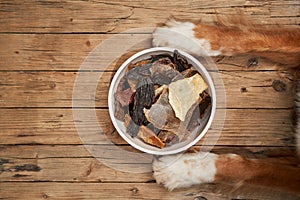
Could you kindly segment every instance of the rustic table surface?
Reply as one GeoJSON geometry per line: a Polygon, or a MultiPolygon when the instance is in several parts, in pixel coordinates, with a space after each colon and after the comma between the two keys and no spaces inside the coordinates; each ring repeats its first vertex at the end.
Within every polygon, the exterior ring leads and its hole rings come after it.
{"type": "MultiPolygon", "coordinates": [[[[111,168],[98,161],[85,147],[77,132],[74,122],[73,109],[95,109],[108,137],[117,145],[131,149],[114,130],[108,114],[107,95],[109,84],[120,59],[113,63],[108,70],[104,70],[101,82],[95,96],[79,100],[95,103],[95,108],[86,107],[72,108],[72,96],[74,82],[81,64],[88,55],[95,47],[116,34],[132,28],[154,27],[171,16],[185,20],[201,20],[208,23],[215,20],[217,14],[235,15],[241,11],[252,22],[270,26],[298,26],[300,22],[300,5],[298,0],[283,1],[279,0],[271,1],[242,0],[232,1],[227,0],[209,1],[201,0],[179,1],[163,1],[153,0],[139,1],[119,0],[109,1],[105,0],[83,1],[48,0],[22,1],[0,0],[0,199],[229,199],[280,199],[289,195],[270,189],[243,187],[233,190],[233,186],[222,184],[208,184],[169,192],[155,182],[151,173],[126,173],[111,168]]],[[[263,158],[272,162],[288,164],[295,164],[295,149],[292,121],[293,109],[294,73],[266,60],[249,56],[225,57],[215,59],[226,90],[226,119],[219,139],[212,151],[219,153],[230,152],[237,153],[250,158],[263,158]]],[[[116,51],[113,46],[108,52],[116,51]]],[[[140,34],[134,32],[131,36],[140,34]]]]}

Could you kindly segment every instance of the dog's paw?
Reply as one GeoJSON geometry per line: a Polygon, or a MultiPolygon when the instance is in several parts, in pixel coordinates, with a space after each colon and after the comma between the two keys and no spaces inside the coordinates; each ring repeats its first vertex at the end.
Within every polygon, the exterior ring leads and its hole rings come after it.
{"type": "Polygon", "coordinates": [[[161,46],[170,47],[186,51],[195,55],[204,56],[217,56],[222,53],[218,50],[212,50],[210,43],[207,39],[203,38],[197,38],[194,30],[195,28],[195,24],[191,22],[179,22],[173,19],[166,22],[166,26],[156,28],[153,35],[152,45],[156,47],[161,46]]]}
{"type": "Polygon", "coordinates": [[[215,161],[217,159],[218,155],[210,153],[203,153],[189,153],[176,155],[166,156],[161,156],[154,160],[153,165],[154,177],[158,184],[163,184],[167,189],[172,190],[176,188],[182,188],[187,187],[198,184],[204,183],[213,182],[215,177],[216,172],[215,161]]]}
{"type": "Polygon", "coordinates": [[[193,39],[194,34],[193,32],[194,24],[189,22],[179,22],[172,19],[166,22],[166,26],[156,28],[156,29],[153,34],[153,41],[152,39],[153,46],[160,46],[179,47],[183,47],[184,43],[186,43],[188,40],[193,39]]]}

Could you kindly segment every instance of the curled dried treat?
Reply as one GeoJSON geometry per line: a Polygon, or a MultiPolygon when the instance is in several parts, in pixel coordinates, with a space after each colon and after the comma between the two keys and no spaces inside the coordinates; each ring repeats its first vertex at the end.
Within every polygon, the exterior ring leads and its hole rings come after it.
{"type": "Polygon", "coordinates": [[[171,62],[173,61],[173,57],[171,55],[167,54],[161,54],[159,55],[155,55],[151,56],[151,60],[150,62],[152,63],[158,60],[162,60],[161,62],[167,63],[165,62],[171,62]]]}
{"type": "Polygon", "coordinates": [[[154,126],[162,130],[164,130],[169,131],[174,133],[178,136],[179,140],[183,139],[183,137],[189,133],[186,129],[185,124],[181,122],[181,120],[176,117],[174,112],[170,104],[169,105],[168,94],[168,90],[166,87],[164,90],[157,101],[152,105],[150,109],[144,109],[145,114],[147,121],[151,122],[154,126]]]}
{"type": "Polygon", "coordinates": [[[187,59],[176,50],[175,49],[173,57],[175,66],[176,66],[176,69],[180,72],[181,72],[187,69],[191,68],[191,66],[188,62],[187,59]]]}
{"type": "Polygon", "coordinates": [[[127,113],[124,118],[124,124],[126,128],[126,133],[130,135],[132,137],[136,137],[139,131],[140,127],[140,126],[135,123],[127,113]]]}
{"type": "Polygon", "coordinates": [[[151,123],[149,123],[145,126],[152,131],[157,135],[160,133],[161,129],[160,129],[156,127],[151,123]]]}
{"type": "Polygon", "coordinates": [[[178,118],[175,117],[175,114],[170,104],[169,103],[168,94],[168,90],[169,89],[165,88],[157,101],[152,105],[150,109],[144,109],[145,115],[148,121],[150,122],[156,127],[163,130],[167,130],[175,132],[177,132],[181,122],[178,118]]]}
{"type": "Polygon", "coordinates": [[[211,109],[211,98],[209,94],[205,91],[201,93],[200,96],[202,100],[199,104],[200,118],[204,118],[203,117],[207,110],[211,109]]]}
{"type": "MultiPolygon", "coordinates": [[[[136,130],[136,126],[145,125],[149,123],[146,118],[143,109],[146,108],[150,108],[154,100],[154,95],[155,97],[154,90],[154,86],[150,79],[143,79],[139,82],[137,90],[136,91],[133,96],[133,100],[129,105],[129,113],[133,122],[129,124],[131,129],[136,130]]],[[[135,130],[132,136],[135,136],[136,131],[135,130]]]]}
{"type": "Polygon", "coordinates": [[[163,85],[155,89],[155,98],[157,98],[158,99],[161,94],[169,87],[165,85],[163,85]]]}
{"type": "Polygon", "coordinates": [[[191,108],[188,112],[186,118],[185,124],[187,124],[187,128],[190,132],[191,131],[198,126],[200,126],[201,123],[205,113],[210,113],[211,107],[211,98],[207,92],[205,91],[200,94],[200,98],[191,108]]]}
{"type": "Polygon", "coordinates": [[[133,93],[134,94],[131,89],[132,88],[128,88],[125,90],[121,91],[117,91],[115,94],[115,101],[120,103],[121,105],[121,106],[125,107],[123,106],[128,106],[132,97],[133,93]]]}
{"type": "Polygon", "coordinates": [[[196,74],[198,74],[198,72],[192,68],[188,68],[190,69],[187,69],[183,71],[177,76],[173,78],[172,82],[173,82],[184,79],[185,78],[189,78],[196,74]]]}
{"type": "Polygon", "coordinates": [[[136,137],[139,131],[140,127],[140,126],[136,124],[133,120],[130,120],[128,127],[127,125],[126,133],[133,137],[136,137]]]}
{"type": "Polygon", "coordinates": [[[115,101],[115,117],[120,120],[124,122],[124,118],[125,114],[128,114],[128,106],[130,102],[131,97],[133,93],[130,88],[128,84],[126,79],[123,77],[122,77],[117,88],[117,90],[115,94],[114,93],[115,101]]]}
{"type": "Polygon", "coordinates": [[[193,76],[194,75],[198,73],[195,69],[191,68],[188,68],[190,69],[187,69],[181,72],[181,74],[184,78],[188,78],[193,76]]]}
{"type": "Polygon", "coordinates": [[[144,79],[143,79],[139,82],[138,87],[136,91],[135,97],[135,105],[138,106],[144,107],[146,108],[150,108],[153,102],[155,94],[154,87],[154,85],[150,79],[146,78],[144,79]]]}
{"type": "Polygon", "coordinates": [[[155,62],[154,62],[150,68],[151,76],[152,81],[156,84],[162,85],[166,85],[170,84],[174,77],[180,76],[180,72],[179,72],[173,68],[175,68],[174,64],[170,61],[165,61],[166,59],[163,60],[161,59],[155,62]]]}
{"type": "Polygon", "coordinates": [[[131,63],[127,68],[127,72],[132,69],[138,67],[145,65],[152,61],[152,59],[144,59],[146,60],[142,60],[135,63],[131,63]]]}
{"type": "Polygon", "coordinates": [[[125,90],[130,87],[127,81],[127,79],[125,76],[121,78],[119,83],[117,87],[117,91],[121,91],[125,90]]]}
{"type": "Polygon", "coordinates": [[[166,146],[170,146],[171,145],[179,142],[179,138],[178,135],[172,132],[168,131],[160,131],[159,135],[158,133],[158,138],[164,143],[165,143],[166,146]]]}
{"type": "Polygon", "coordinates": [[[144,79],[149,79],[151,77],[150,66],[153,64],[149,63],[151,64],[142,65],[138,67],[136,67],[130,70],[126,73],[126,78],[129,85],[132,91],[136,91],[137,88],[140,81],[144,79]]]}
{"type": "Polygon", "coordinates": [[[128,110],[128,106],[127,109],[121,105],[121,103],[117,101],[115,101],[115,109],[114,116],[119,120],[124,121],[124,120],[126,113],[127,115],[126,110],[128,110]]]}
{"type": "Polygon", "coordinates": [[[158,138],[154,132],[145,126],[141,126],[139,130],[138,135],[145,143],[161,148],[162,148],[166,145],[159,139],[161,138],[158,138]]]}

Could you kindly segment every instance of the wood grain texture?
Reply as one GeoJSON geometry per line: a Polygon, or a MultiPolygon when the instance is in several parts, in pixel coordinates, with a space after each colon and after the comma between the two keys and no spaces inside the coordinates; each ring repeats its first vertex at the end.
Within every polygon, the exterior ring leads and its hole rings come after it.
{"type": "MultiPolygon", "coordinates": [[[[96,134],[102,134],[116,145],[124,150],[134,151],[114,130],[108,115],[107,102],[107,92],[111,78],[120,64],[136,51],[148,45],[147,41],[136,46],[117,57],[105,68],[94,65],[84,72],[78,71],[82,63],[92,50],[120,33],[131,39],[110,47],[107,52],[116,53],[118,45],[125,45],[144,36],[151,39],[151,30],[144,27],[154,27],[164,22],[171,16],[184,20],[200,20],[207,23],[214,23],[218,16],[226,15],[234,18],[239,17],[241,13],[254,24],[261,24],[272,27],[283,26],[299,26],[300,20],[299,16],[300,4],[298,0],[274,0],[268,1],[246,0],[230,1],[226,0],[210,1],[199,0],[181,1],[171,1],[147,0],[143,1],[117,0],[112,1],[102,0],[86,1],[82,0],[70,1],[61,0],[33,1],[1,0],[0,5],[0,199],[144,199],[281,199],[298,199],[298,196],[271,189],[245,185],[237,189],[233,185],[217,184],[207,184],[170,192],[155,183],[151,173],[135,174],[121,172],[108,167],[94,157],[86,148],[92,148],[96,151],[102,146],[96,134]],[[83,112],[91,110],[90,105],[95,103],[97,120],[87,117],[85,134],[93,132],[89,137],[90,144],[85,146],[79,136],[74,124],[84,122],[74,121],[72,109],[73,88],[77,75],[85,72],[86,78],[80,91],[86,92],[85,87],[95,84],[89,80],[89,70],[96,70],[95,73],[104,72],[97,85],[97,92],[73,100],[81,103],[82,107],[76,109],[83,112]],[[134,28],[143,28],[129,34],[123,32],[134,28]],[[103,130],[99,131],[94,123],[99,123],[103,130]]],[[[237,153],[249,158],[259,158],[279,164],[295,165],[295,142],[293,134],[292,115],[294,83],[296,73],[269,61],[248,54],[234,57],[218,57],[214,59],[220,72],[211,72],[223,79],[226,92],[226,120],[219,140],[212,150],[216,153],[237,153]]],[[[205,145],[200,141],[195,147],[210,151],[219,131],[212,128],[208,132],[205,145]]],[[[138,167],[137,163],[126,163],[131,166],[138,167]]],[[[111,61],[104,56],[102,62],[111,61]]]]}
{"type": "Polygon", "coordinates": [[[7,199],[73,199],[129,199],[127,200],[136,199],[170,200],[173,199],[191,200],[200,199],[215,199],[215,200],[236,198],[241,199],[273,199],[277,200],[284,199],[297,199],[297,195],[285,193],[281,191],[275,191],[271,189],[252,186],[248,186],[234,190],[234,186],[221,184],[214,185],[206,184],[202,186],[197,186],[186,189],[178,190],[171,192],[166,191],[163,187],[158,187],[156,183],[71,183],[39,182],[35,183],[21,182],[20,183],[16,182],[9,183],[1,183],[1,189],[0,194],[2,198],[7,199]],[[251,193],[256,190],[256,193],[251,193]]]}
{"type": "MultiPolygon", "coordinates": [[[[91,103],[95,103],[95,107],[107,107],[108,93],[110,82],[115,72],[80,72],[83,81],[79,82],[76,90],[83,95],[78,99],[72,99],[76,77],[80,73],[76,72],[31,72],[0,72],[0,81],[1,89],[0,94],[1,98],[0,103],[0,107],[72,107],[72,101],[80,101],[80,107],[90,107],[91,103]],[[99,78],[98,82],[89,81],[91,75],[98,76],[99,78]],[[94,91],[87,90],[88,87],[97,87],[94,91]]],[[[220,76],[223,80],[226,92],[226,103],[228,108],[290,108],[293,104],[293,76],[291,73],[284,71],[267,72],[263,71],[257,72],[231,71],[222,71],[218,74],[211,72],[212,76],[220,76]],[[276,81],[279,88],[273,86],[276,81]]],[[[218,96],[220,101],[224,101],[223,96],[218,96]]]]}
{"type": "Polygon", "coordinates": [[[159,1],[155,0],[139,2],[133,1],[77,1],[73,2],[65,1],[31,1],[27,0],[22,2],[14,1],[1,1],[0,24],[0,28],[1,32],[26,32],[30,33],[39,32],[50,32],[54,33],[61,32],[67,33],[72,32],[94,32],[99,33],[118,32],[135,27],[139,24],[143,24],[143,26],[155,26],[171,16],[175,16],[182,19],[196,19],[203,18],[203,21],[214,22],[216,14],[220,14],[239,15],[238,9],[242,9],[245,15],[252,20],[264,24],[273,24],[295,25],[299,24],[299,2],[295,0],[287,2],[283,1],[268,1],[266,2],[241,0],[237,1],[228,1],[224,0],[216,2],[194,1],[159,1]]]}
{"type": "MultiPolygon", "coordinates": [[[[0,148],[1,148],[0,155],[2,158],[7,160],[7,162],[1,161],[1,165],[9,164],[10,165],[16,164],[18,161],[14,162],[13,160],[24,159],[28,160],[49,159],[62,159],[61,162],[64,162],[63,158],[73,159],[77,159],[77,158],[90,160],[91,161],[93,157],[88,150],[87,147],[93,146],[95,148],[100,145],[64,144],[49,144],[51,145],[43,144],[29,145],[25,144],[23,145],[19,144],[17,145],[1,145],[0,148]]],[[[278,157],[280,161],[288,163],[292,163],[297,158],[293,155],[296,147],[278,146],[248,146],[244,145],[236,146],[217,145],[211,150],[215,153],[237,153],[241,154],[246,157],[252,159],[263,158],[267,158],[270,160],[274,159],[276,163],[278,157]]],[[[128,146],[123,145],[124,149],[128,151],[132,149],[128,146]]],[[[210,149],[212,146],[205,146],[204,150],[210,149]]],[[[192,149],[197,150],[198,146],[192,149]]],[[[98,173],[102,173],[100,170],[98,173]]],[[[7,172],[11,171],[4,171],[7,172]]]]}
{"type": "MultiPolygon", "coordinates": [[[[4,71],[7,70],[17,70],[28,71],[38,70],[49,71],[53,70],[58,71],[75,71],[79,70],[81,65],[90,52],[95,48],[101,46],[106,41],[110,39],[120,37],[122,44],[133,42],[137,39],[141,38],[141,34],[122,34],[122,38],[119,34],[46,34],[0,34],[0,61],[0,70],[4,71]],[[132,39],[129,41],[125,41],[121,39],[125,36],[132,39]]],[[[216,58],[215,61],[219,70],[238,70],[247,71],[264,70],[268,71],[273,70],[284,69],[284,67],[281,68],[276,64],[261,58],[250,55],[239,55],[241,56],[229,57],[224,57],[216,58]]],[[[149,46],[146,40],[144,43],[136,46],[132,49],[127,49],[122,56],[116,57],[113,63],[104,67],[98,65],[89,69],[94,70],[115,70],[131,55],[140,49],[149,46]]],[[[143,34],[143,38],[151,38],[151,34],[143,34]]],[[[104,57],[103,63],[105,62],[110,63],[108,58],[104,57]]],[[[112,49],[111,52],[117,52],[117,49],[112,49]]]]}
{"type": "MultiPolygon", "coordinates": [[[[8,161],[9,163],[3,165],[2,168],[0,177],[1,181],[47,181],[64,182],[68,181],[73,182],[124,182],[146,182],[153,181],[152,173],[140,173],[132,174],[124,172],[118,171],[103,164],[96,159],[91,157],[85,158],[70,158],[66,157],[64,158],[49,158],[41,159],[37,158],[33,159],[9,159],[8,161]],[[64,169],[68,169],[68,174],[64,169]]],[[[132,167],[138,168],[140,164],[132,164],[132,167]]],[[[148,163],[149,168],[151,169],[151,163],[148,163]]]]}
{"type": "MultiPolygon", "coordinates": [[[[82,144],[74,125],[72,109],[1,109],[1,114],[0,127],[1,135],[0,144],[82,144]]],[[[233,145],[288,146],[294,146],[291,117],[291,110],[283,109],[228,109],[226,115],[226,120],[220,137],[218,140],[218,145],[233,145]]],[[[114,129],[109,118],[107,109],[97,109],[98,120],[102,114],[103,116],[98,122],[87,118],[85,123],[90,125],[87,129],[87,134],[89,134],[91,143],[96,144],[102,143],[98,139],[97,135],[103,132],[107,138],[116,144],[126,144],[114,129]],[[100,130],[95,124],[99,124],[102,130],[100,130]]],[[[206,137],[208,142],[213,141],[218,137],[218,130],[210,129],[206,137]]]]}
{"type": "MultiPolygon", "coordinates": [[[[24,181],[29,182],[47,182],[51,181],[56,182],[66,182],[109,183],[113,183],[117,182],[124,183],[128,182],[145,183],[153,182],[154,180],[151,172],[145,173],[127,173],[116,170],[96,160],[102,157],[93,158],[83,145],[37,145],[33,146],[29,145],[19,145],[17,146],[1,146],[0,158],[0,178],[2,182],[20,182],[24,181]],[[64,173],[67,168],[68,173],[64,173]]],[[[277,147],[252,147],[242,146],[232,147],[216,146],[212,149],[214,153],[238,153],[248,158],[263,159],[267,162],[272,162],[277,164],[292,165],[296,159],[293,155],[295,148],[277,147]]],[[[137,169],[142,165],[147,166],[151,169],[151,162],[140,163],[128,161],[122,165],[127,165],[137,169]]],[[[130,147],[125,148],[130,151],[130,147]]]]}

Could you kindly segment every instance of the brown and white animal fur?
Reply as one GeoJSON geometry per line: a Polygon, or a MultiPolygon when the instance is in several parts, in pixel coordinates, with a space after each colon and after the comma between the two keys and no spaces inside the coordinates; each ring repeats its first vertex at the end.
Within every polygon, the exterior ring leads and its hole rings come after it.
{"type": "MultiPolygon", "coordinates": [[[[236,26],[222,24],[216,25],[195,24],[191,22],[180,22],[173,20],[169,20],[164,27],[157,28],[153,34],[153,46],[167,46],[182,49],[187,49],[192,53],[197,55],[199,50],[191,47],[186,47],[187,43],[176,36],[176,33],[191,39],[202,47],[203,53],[209,56],[217,56],[221,55],[230,56],[250,53],[261,57],[265,57],[275,62],[281,63],[285,66],[296,67],[300,65],[300,29],[296,28],[292,29],[282,28],[269,29],[243,24],[236,26]]],[[[254,160],[246,159],[239,155],[233,154],[218,154],[200,152],[196,153],[186,153],[176,159],[176,155],[159,157],[154,161],[153,166],[154,176],[157,182],[163,185],[170,190],[177,188],[187,187],[197,184],[214,182],[249,183],[257,185],[269,186],[300,194],[300,168],[298,167],[275,165],[258,160],[254,160]]],[[[299,114],[300,112],[300,89],[297,93],[296,107],[299,114]]],[[[300,119],[295,131],[298,138],[298,145],[300,145],[300,119]]],[[[298,89],[300,87],[300,81],[298,81],[298,89]]]]}

